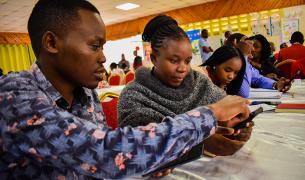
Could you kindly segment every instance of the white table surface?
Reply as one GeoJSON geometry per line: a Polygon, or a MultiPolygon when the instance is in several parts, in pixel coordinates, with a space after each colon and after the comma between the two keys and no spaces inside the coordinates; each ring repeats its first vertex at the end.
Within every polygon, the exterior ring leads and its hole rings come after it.
{"type": "MultiPolygon", "coordinates": [[[[305,180],[305,114],[289,113],[278,113],[267,111],[257,116],[254,120],[255,124],[251,138],[245,145],[245,146],[233,155],[231,156],[220,156],[213,158],[209,158],[205,157],[187,164],[181,166],[175,169],[173,173],[161,179],[181,179],[185,180],[190,179],[195,180],[199,179],[214,180],[268,180],[305,180]]],[[[303,80],[302,85],[295,86],[295,84],[289,92],[284,95],[281,99],[290,102],[305,101],[305,84],[303,80]]]]}

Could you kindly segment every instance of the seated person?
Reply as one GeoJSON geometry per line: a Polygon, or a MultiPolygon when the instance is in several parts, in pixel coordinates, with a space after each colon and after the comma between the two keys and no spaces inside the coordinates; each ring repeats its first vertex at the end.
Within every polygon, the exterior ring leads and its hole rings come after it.
{"type": "Polygon", "coordinates": [[[305,46],[303,45],[304,41],[304,36],[301,32],[297,31],[291,35],[290,41],[291,45],[292,46],[285,48],[281,49],[279,52],[278,60],[277,63],[281,62],[285,60],[290,59],[296,60],[303,59],[305,56],[305,46]]]}
{"type": "MultiPolygon", "coordinates": [[[[129,125],[133,126],[146,125],[153,122],[161,122],[167,116],[175,117],[178,114],[198,106],[205,105],[216,102],[226,96],[225,92],[216,86],[205,76],[198,72],[192,70],[190,64],[192,57],[192,47],[186,33],[180,28],[175,20],[168,16],[162,15],[154,18],[146,25],[142,36],[143,41],[151,43],[152,50],[151,59],[154,66],[151,70],[147,68],[143,67],[137,70],[135,80],[126,86],[121,93],[118,105],[118,116],[119,126],[123,127],[129,125]]],[[[232,140],[222,136],[213,136],[203,143],[210,144],[204,147],[212,153],[219,155],[230,155],[237,151],[248,139],[251,132],[251,127],[245,128],[242,132],[249,136],[236,140],[232,140]],[[228,142],[227,151],[225,152],[216,151],[224,142],[228,142]]]]}
{"type": "Polygon", "coordinates": [[[252,56],[251,52],[253,48],[253,42],[247,38],[248,37],[240,33],[234,33],[229,37],[227,41],[227,45],[237,48],[242,52],[246,60],[245,59],[246,64],[246,68],[244,78],[238,94],[239,95],[246,98],[249,97],[249,92],[251,87],[258,88],[273,89],[277,89],[278,91],[285,92],[289,90],[291,86],[291,83],[289,79],[285,79],[284,77],[281,78],[277,81],[271,79],[267,77],[262,76],[257,69],[252,66],[249,61],[248,58],[252,58],[252,56]]]}
{"type": "Polygon", "coordinates": [[[142,62],[142,57],[141,56],[137,56],[134,58],[133,67],[134,71],[135,71],[144,64],[142,62]]]}
{"type": "Polygon", "coordinates": [[[161,124],[152,123],[147,126],[134,128],[128,127],[111,130],[105,123],[105,119],[95,90],[103,72],[106,59],[103,52],[103,47],[106,42],[106,28],[98,10],[89,2],[84,0],[38,0],[33,10],[28,21],[28,31],[37,61],[31,67],[29,71],[23,71],[9,74],[0,78],[0,138],[1,142],[0,151],[0,175],[1,179],[120,179],[134,175],[146,174],[169,162],[184,153],[186,149],[192,148],[217,131],[219,122],[237,123],[246,118],[250,112],[247,108],[248,101],[239,97],[229,96],[214,104],[198,108],[175,117],[166,117],[161,124]],[[239,113],[243,114],[240,120],[235,120],[239,113]],[[220,111],[227,108],[225,112],[220,111]]]}
{"type": "Polygon", "coordinates": [[[118,68],[118,64],[117,64],[113,62],[110,64],[110,70],[108,74],[109,74],[108,77],[109,78],[111,76],[119,75],[120,77],[120,84],[124,84],[124,78],[125,74],[124,71],[120,68],[118,68]]]}
{"type": "Polygon", "coordinates": [[[279,80],[280,77],[283,77],[283,73],[279,69],[275,68],[274,63],[275,65],[275,59],[272,52],[270,45],[266,38],[262,35],[258,34],[256,35],[249,38],[249,39],[254,41],[253,46],[252,53],[251,51],[252,57],[253,58],[249,58],[251,65],[255,67],[259,71],[261,75],[268,77],[275,80],[279,80]]]}
{"type": "Polygon", "coordinates": [[[245,72],[246,65],[245,60],[242,54],[239,50],[234,48],[230,46],[223,46],[219,48],[218,48],[207,61],[203,64],[200,66],[206,66],[209,76],[214,84],[223,89],[227,92],[227,94],[233,95],[237,95],[240,89],[243,79],[245,72]]]}

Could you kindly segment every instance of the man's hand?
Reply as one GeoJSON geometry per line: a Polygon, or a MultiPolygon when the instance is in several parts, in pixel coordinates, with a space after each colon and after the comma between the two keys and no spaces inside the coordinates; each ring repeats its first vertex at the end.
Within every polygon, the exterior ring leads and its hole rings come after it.
{"type": "Polygon", "coordinates": [[[216,103],[207,106],[210,108],[210,109],[215,115],[217,119],[219,124],[222,126],[228,127],[232,127],[249,117],[249,111],[248,106],[250,103],[248,100],[243,98],[239,96],[233,96],[229,95],[224,98],[216,103]]]}
{"type": "Polygon", "coordinates": [[[281,78],[277,81],[275,85],[275,89],[279,90],[277,91],[285,92],[289,90],[291,86],[291,82],[290,80],[283,77],[281,78]]]}

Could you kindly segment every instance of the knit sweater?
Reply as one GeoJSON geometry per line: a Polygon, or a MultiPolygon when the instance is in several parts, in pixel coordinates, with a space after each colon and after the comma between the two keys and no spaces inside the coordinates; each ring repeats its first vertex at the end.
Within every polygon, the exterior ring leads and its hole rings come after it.
{"type": "Polygon", "coordinates": [[[225,96],[225,92],[216,86],[204,75],[196,71],[191,71],[178,88],[172,88],[165,85],[152,74],[152,70],[144,67],[138,69],[135,76],[135,80],[128,84],[121,93],[118,105],[118,114],[119,126],[125,126],[129,125],[134,126],[147,125],[148,123],[155,122],[160,123],[165,116],[169,116],[173,117],[180,114],[197,107],[214,103],[221,99],[225,96]]]}

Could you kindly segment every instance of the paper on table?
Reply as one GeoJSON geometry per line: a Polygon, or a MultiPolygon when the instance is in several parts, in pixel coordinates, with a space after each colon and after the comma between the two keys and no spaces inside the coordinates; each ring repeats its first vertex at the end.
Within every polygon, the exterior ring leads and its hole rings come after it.
{"type": "Polygon", "coordinates": [[[256,104],[258,105],[253,105],[249,106],[250,113],[254,111],[260,107],[264,108],[263,109],[263,111],[265,111],[274,110],[275,108],[276,107],[271,105],[265,104],[256,104]]]}
{"type": "Polygon", "coordinates": [[[280,99],[282,96],[282,92],[274,91],[276,92],[272,91],[264,91],[266,92],[262,91],[250,91],[249,98],[252,99],[280,99]]]}
{"type": "Polygon", "coordinates": [[[277,90],[271,89],[255,88],[251,88],[250,91],[251,92],[279,92],[277,90]]]}

